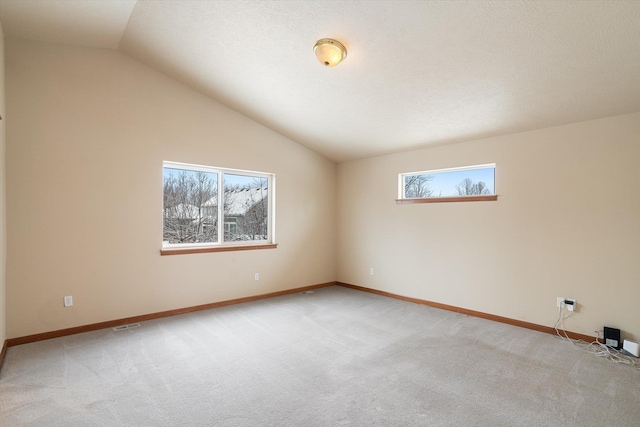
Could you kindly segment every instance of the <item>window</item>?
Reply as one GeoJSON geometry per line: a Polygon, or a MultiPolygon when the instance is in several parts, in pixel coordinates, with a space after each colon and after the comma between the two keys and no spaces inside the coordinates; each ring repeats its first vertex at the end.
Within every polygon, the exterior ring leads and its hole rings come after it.
{"type": "Polygon", "coordinates": [[[227,217],[229,218],[225,218],[224,228],[225,236],[229,236],[234,235],[237,233],[237,219],[232,217],[227,217]]]}
{"type": "Polygon", "coordinates": [[[472,201],[489,201],[498,200],[495,191],[495,164],[486,164],[473,166],[417,172],[399,174],[398,187],[399,196],[396,203],[418,203],[472,201]]]}
{"type": "Polygon", "coordinates": [[[266,173],[235,170],[170,162],[163,162],[163,245],[161,253],[165,255],[172,254],[233,250],[275,248],[274,213],[275,175],[266,173]]]}

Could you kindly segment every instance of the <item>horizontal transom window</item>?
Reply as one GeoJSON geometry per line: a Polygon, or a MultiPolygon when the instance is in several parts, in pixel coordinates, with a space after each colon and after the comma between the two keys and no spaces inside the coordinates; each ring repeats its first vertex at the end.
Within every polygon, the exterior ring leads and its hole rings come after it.
{"type": "Polygon", "coordinates": [[[480,165],[399,174],[398,184],[399,202],[416,202],[420,200],[431,201],[469,201],[496,200],[495,183],[495,164],[484,164],[480,165]]]}
{"type": "Polygon", "coordinates": [[[197,252],[207,252],[206,247],[213,251],[224,250],[227,246],[230,250],[263,248],[265,245],[271,247],[275,245],[274,219],[275,215],[275,174],[179,163],[164,161],[163,166],[163,254],[174,253],[188,253],[190,248],[197,252]]]}

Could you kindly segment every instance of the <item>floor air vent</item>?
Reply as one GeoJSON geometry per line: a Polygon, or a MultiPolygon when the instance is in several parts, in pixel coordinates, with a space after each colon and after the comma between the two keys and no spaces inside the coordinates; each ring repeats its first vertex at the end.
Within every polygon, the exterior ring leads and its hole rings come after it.
{"type": "Polygon", "coordinates": [[[132,324],[124,325],[112,328],[114,332],[115,331],[120,331],[128,329],[136,328],[141,326],[139,323],[136,323],[132,324]]]}
{"type": "Polygon", "coordinates": [[[312,290],[308,290],[306,291],[300,292],[300,294],[312,294],[316,292],[312,290]]]}

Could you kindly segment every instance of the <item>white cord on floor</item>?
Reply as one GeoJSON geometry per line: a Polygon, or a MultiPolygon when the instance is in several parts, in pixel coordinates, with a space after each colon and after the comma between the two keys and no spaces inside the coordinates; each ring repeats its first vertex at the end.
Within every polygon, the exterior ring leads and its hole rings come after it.
{"type": "Polygon", "coordinates": [[[589,352],[598,357],[603,357],[614,363],[630,365],[636,369],[640,369],[640,366],[631,358],[620,351],[607,346],[599,341],[598,335],[593,342],[589,343],[583,340],[571,339],[567,334],[563,322],[574,314],[574,312],[570,312],[567,316],[563,315],[564,307],[560,307],[558,310],[558,318],[554,326],[554,328],[559,338],[569,342],[572,346],[580,348],[589,352]]]}

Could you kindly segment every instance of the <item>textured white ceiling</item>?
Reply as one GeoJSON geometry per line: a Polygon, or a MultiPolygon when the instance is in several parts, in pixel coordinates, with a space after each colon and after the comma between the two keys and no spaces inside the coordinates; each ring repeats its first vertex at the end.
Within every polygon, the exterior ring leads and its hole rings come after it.
{"type": "MultiPolygon", "coordinates": [[[[360,158],[425,146],[557,125],[636,111],[640,111],[640,1],[511,1],[138,1],[134,7],[118,49],[187,84],[300,143],[338,161],[360,158]],[[317,38],[338,38],[348,49],[348,58],[335,68],[324,68],[314,57],[312,48],[317,38]]],[[[7,36],[81,44],[85,29],[95,27],[112,28],[122,24],[122,16],[108,13],[82,13],[82,24],[65,30],[69,40],[59,40],[57,31],[39,31],[61,21],[48,8],[31,4],[20,13],[6,14],[5,1],[1,1],[0,16],[7,36]],[[37,20],[25,21],[26,12],[39,16],[37,20]]],[[[40,2],[36,5],[51,3],[74,12],[70,4],[91,3],[95,9],[114,2],[40,2]]],[[[114,47],[106,41],[103,47],[114,47]]]]}

